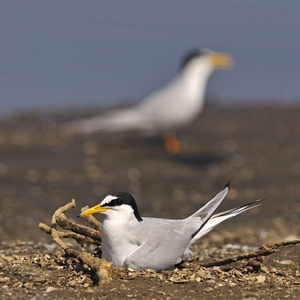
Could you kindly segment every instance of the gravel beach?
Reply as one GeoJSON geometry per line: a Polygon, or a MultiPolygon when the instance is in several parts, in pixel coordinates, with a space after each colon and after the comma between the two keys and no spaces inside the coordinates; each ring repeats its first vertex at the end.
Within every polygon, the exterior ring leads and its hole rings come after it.
{"type": "Polygon", "coordinates": [[[160,136],[144,136],[137,134],[112,134],[66,135],[59,128],[64,121],[89,114],[84,112],[42,114],[32,113],[23,113],[4,120],[0,124],[0,242],[0,295],[2,299],[18,299],[43,297],[54,299],[77,297],[84,299],[120,299],[129,298],[158,299],[268,299],[300,298],[300,244],[283,247],[277,252],[265,258],[259,270],[245,271],[247,261],[225,266],[198,270],[196,266],[199,261],[221,258],[255,249],[263,244],[300,238],[300,106],[273,106],[221,107],[213,105],[206,107],[196,122],[178,132],[178,136],[184,147],[184,151],[178,155],[166,153],[160,136]],[[74,262],[65,262],[50,236],[39,229],[38,222],[49,223],[54,210],[75,198],[76,208],[67,212],[67,217],[81,224],[86,224],[84,220],[76,218],[82,206],[98,204],[108,193],[125,190],[134,195],[142,216],[151,216],[167,218],[184,218],[196,211],[214,196],[233,177],[230,192],[217,211],[223,211],[264,197],[263,205],[224,222],[193,246],[194,255],[189,258],[189,266],[181,270],[172,270],[159,273],[148,271],[138,272],[121,269],[113,274],[113,280],[106,285],[94,286],[89,273],[74,262]]]}

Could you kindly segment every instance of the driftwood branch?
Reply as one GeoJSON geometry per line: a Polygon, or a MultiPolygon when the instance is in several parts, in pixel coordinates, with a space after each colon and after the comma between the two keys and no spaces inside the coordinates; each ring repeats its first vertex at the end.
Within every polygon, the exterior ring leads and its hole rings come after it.
{"type": "Polygon", "coordinates": [[[212,261],[205,263],[200,263],[200,266],[205,267],[210,267],[217,266],[226,265],[240,261],[246,259],[260,258],[263,257],[268,256],[278,251],[280,247],[284,246],[300,244],[300,240],[293,240],[291,241],[285,241],[277,243],[272,244],[264,245],[257,250],[255,251],[246,253],[239,255],[234,256],[224,259],[212,261]]]}
{"type": "MultiPolygon", "coordinates": [[[[87,243],[92,244],[96,244],[95,240],[92,239],[92,238],[80,235],[73,232],[67,232],[57,231],[57,235],[58,234],[60,239],[65,238],[69,238],[73,239],[79,243],[79,244],[83,244],[87,243]]],[[[51,234],[51,227],[43,223],[39,223],[39,227],[45,232],[49,234],[51,234]]],[[[100,241],[99,244],[100,246],[100,241]]]]}
{"type": "MultiPolygon", "coordinates": [[[[67,219],[64,213],[68,210],[75,207],[75,200],[73,199],[72,201],[56,210],[52,217],[51,223],[51,227],[43,223],[39,223],[39,227],[44,231],[49,234],[51,234],[51,230],[52,226],[56,226],[59,225],[60,227],[68,232],[57,231],[56,235],[57,234],[59,238],[71,238],[80,244],[93,244],[99,246],[101,245],[101,236],[100,232],[101,228],[101,223],[96,220],[93,216],[83,217],[94,227],[92,228],[78,224],[67,219]]],[[[83,208],[84,211],[87,208],[83,208]]]]}
{"type": "MultiPolygon", "coordinates": [[[[101,242],[101,237],[99,232],[94,229],[84,226],[75,223],[68,220],[64,214],[68,210],[75,207],[75,199],[63,206],[56,210],[52,217],[51,222],[51,227],[48,226],[42,223],[39,224],[39,227],[47,233],[51,234],[53,239],[64,251],[66,257],[72,257],[77,259],[83,264],[87,264],[95,274],[95,278],[94,283],[97,284],[101,283],[105,283],[111,280],[112,272],[112,264],[107,262],[103,259],[95,258],[91,253],[82,252],[69,248],[67,244],[63,242],[62,238],[71,237],[78,242],[88,242],[93,244],[97,244],[101,242]],[[71,230],[71,232],[66,233],[57,230],[58,225],[65,230],[71,230]]],[[[100,226],[93,220],[92,222],[94,227],[100,226]]]]}
{"type": "Polygon", "coordinates": [[[56,221],[57,224],[62,228],[66,230],[70,230],[80,235],[86,236],[92,239],[92,240],[101,242],[101,238],[100,231],[96,231],[96,230],[86,226],[80,225],[69,220],[66,217],[62,212],[61,214],[57,216],[56,221]]]}

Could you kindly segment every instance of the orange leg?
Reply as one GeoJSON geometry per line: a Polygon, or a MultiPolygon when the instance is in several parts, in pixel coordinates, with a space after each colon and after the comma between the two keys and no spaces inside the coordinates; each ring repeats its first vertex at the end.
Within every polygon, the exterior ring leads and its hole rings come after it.
{"type": "Polygon", "coordinates": [[[174,133],[169,132],[165,132],[167,133],[164,133],[164,144],[167,151],[171,153],[180,153],[182,149],[180,143],[176,137],[174,133]]]}

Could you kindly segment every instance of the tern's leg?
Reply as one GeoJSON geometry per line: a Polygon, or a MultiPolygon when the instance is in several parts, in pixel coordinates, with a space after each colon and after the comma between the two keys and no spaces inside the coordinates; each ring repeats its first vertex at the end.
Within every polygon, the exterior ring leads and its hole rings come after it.
{"type": "Polygon", "coordinates": [[[182,150],[181,144],[180,143],[173,132],[165,132],[163,138],[164,136],[164,144],[167,151],[171,153],[180,153],[182,150]]]}

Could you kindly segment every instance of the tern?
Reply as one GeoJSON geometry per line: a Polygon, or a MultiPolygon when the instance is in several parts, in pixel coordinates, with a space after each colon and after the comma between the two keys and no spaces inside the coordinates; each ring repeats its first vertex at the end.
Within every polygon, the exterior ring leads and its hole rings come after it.
{"type": "Polygon", "coordinates": [[[165,86],[152,93],[142,101],[130,107],[117,109],[105,113],[105,114],[86,119],[69,122],[63,126],[64,131],[70,134],[82,133],[105,132],[116,132],[137,131],[147,133],[163,133],[165,148],[170,152],[176,153],[180,152],[182,147],[174,135],[174,131],[191,123],[200,113],[204,104],[206,83],[213,71],[218,69],[225,70],[230,69],[233,63],[231,56],[225,53],[217,52],[207,49],[201,49],[203,50],[190,52],[184,59],[178,75],[170,82],[165,86]]]}
{"type": "Polygon", "coordinates": [[[103,213],[105,217],[102,224],[101,234],[102,240],[102,257],[117,267],[129,267],[137,270],[148,269],[152,269],[157,271],[168,269],[181,262],[184,252],[188,251],[189,246],[211,230],[220,223],[260,204],[261,199],[255,201],[237,208],[213,215],[215,211],[227,194],[229,187],[229,182],[214,198],[192,215],[184,219],[142,218],[139,213],[137,205],[132,195],[125,192],[120,192],[106,196],[100,204],[88,209],[80,214],[81,217],[97,213],[103,213]]]}

